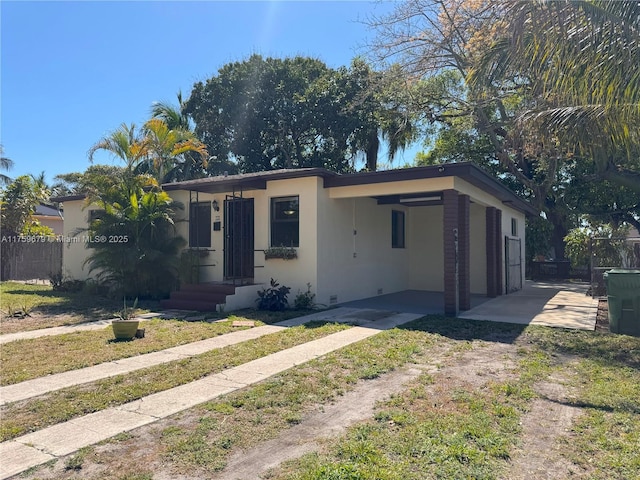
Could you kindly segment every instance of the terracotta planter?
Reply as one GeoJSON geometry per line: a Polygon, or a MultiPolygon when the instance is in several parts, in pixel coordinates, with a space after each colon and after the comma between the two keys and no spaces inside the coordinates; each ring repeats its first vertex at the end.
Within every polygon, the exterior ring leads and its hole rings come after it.
{"type": "Polygon", "coordinates": [[[136,334],[139,324],[139,320],[115,320],[111,322],[114,335],[117,340],[130,340],[134,338],[136,334]]]}

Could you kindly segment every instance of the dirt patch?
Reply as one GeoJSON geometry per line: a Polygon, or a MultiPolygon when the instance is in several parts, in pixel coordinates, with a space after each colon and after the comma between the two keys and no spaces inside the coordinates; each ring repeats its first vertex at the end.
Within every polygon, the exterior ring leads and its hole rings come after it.
{"type": "Polygon", "coordinates": [[[425,369],[410,367],[384,375],[376,379],[362,383],[355,389],[347,393],[336,402],[311,412],[300,424],[289,429],[278,437],[253,449],[233,455],[222,473],[211,478],[222,480],[261,480],[263,472],[278,465],[283,462],[317,449],[324,438],[341,434],[352,424],[369,418],[373,415],[376,402],[384,400],[403,389],[405,384],[420,375],[425,369]]]}
{"type": "Polygon", "coordinates": [[[26,316],[22,318],[0,315],[0,334],[7,334],[53,327],[79,324],[95,320],[95,318],[89,317],[82,315],[58,314],[46,314],[38,312],[31,312],[26,316]]]}
{"type": "Polygon", "coordinates": [[[510,469],[504,480],[529,480],[534,479],[557,480],[572,478],[580,472],[579,468],[562,455],[563,441],[571,437],[571,427],[582,409],[567,404],[570,390],[565,385],[566,379],[552,376],[545,382],[541,382],[535,386],[535,390],[542,397],[532,402],[530,410],[522,419],[522,442],[511,458],[510,469]]]}

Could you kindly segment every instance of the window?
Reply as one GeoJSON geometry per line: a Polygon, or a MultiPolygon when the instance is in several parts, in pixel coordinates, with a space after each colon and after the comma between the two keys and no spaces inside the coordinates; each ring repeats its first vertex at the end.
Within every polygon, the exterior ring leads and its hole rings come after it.
{"type": "Polygon", "coordinates": [[[517,220],[516,218],[512,218],[511,221],[511,235],[514,237],[518,236],[517,220]]]}
{"type": "Polygon", "coordinates": [[[299,196],[292,196],[290,197],[271,198],[271,246],[276,246],[299,247],[299,196]]]}
{"type": "Polygon", "coordinates": [[[211,206],[210,202],[202,202],[200,203],[191,203],[190,206],[189,229],[189,247],[211,247],[211,232],[212,228],[211,223],[211,206]]]}
{"type": "Polygon", "coordinates": [[[405,213],[401,211],[392,210],[392,248],[405,248],[405,213]]]}

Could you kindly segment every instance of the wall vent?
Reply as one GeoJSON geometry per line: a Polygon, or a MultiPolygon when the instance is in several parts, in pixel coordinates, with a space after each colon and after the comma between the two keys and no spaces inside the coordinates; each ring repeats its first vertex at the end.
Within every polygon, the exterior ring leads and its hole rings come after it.
{"type": "Polygon", "coordinates": [[[377,291],[377,295],[382,295],[383,293],[383,289],[381,288],[380,287],[377,291]]]}
{"type": "Polygon", "coordinates": [[[337,295],[331,295],[329,299],[330,304],[336,304],[337,302],[337,295]]]}

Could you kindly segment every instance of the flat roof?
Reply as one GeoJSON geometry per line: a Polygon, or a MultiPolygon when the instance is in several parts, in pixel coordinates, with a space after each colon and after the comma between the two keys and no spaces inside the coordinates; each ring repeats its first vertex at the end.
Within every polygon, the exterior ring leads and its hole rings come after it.
{"type": "MultiPolygon", "coordinates": [[[[309,177],[321,177],[325,188],[345,186],[375,184],[380,183],[455,176],[464,180],[490,194],[514,208],[530,215],[536,215],[540,213],[526,201],[515,194],[504,185],[472,162],[455,163],[421,167],[414,167],[372,172],[363,172],[348,174],[340,174],[321,168],[280,169],[276,170],[230,175],[222,175],[166,184],[162,186],[165,191],[174,191],[178,190],[195,191],[203,193],[221,193],[233,191],[241,191],[267,189],[267,181],[309,177]]],[[[51,200],[60,202],[83,199],[83,194],[65,197],[59,197],[51,200]]]]}

